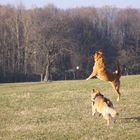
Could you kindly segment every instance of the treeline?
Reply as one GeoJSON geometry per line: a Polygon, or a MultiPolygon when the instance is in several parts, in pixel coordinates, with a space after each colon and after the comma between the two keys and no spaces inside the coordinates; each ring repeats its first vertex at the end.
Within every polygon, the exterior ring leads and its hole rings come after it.
{"type": "Polygon", "coordinates": [[[21,6],[17,8],[9,6],[0,6],[0,82],[11,82],[28,81],[51,80],[76,79],[82,79],[87,77],[92,69],[93,62],[91,55],[97,50],[102,50],[106,56],[106,60],[113,71],[115,59],[119,59],[122,67],[122,74],[136,74],[140,73],[140,10],[128,8],[129,9],[119,9],[112,7],[95,8],[93,7],[69,9],[65,10],[59,9],[52,5],[49,5],[43,8],[36,8],[28,10],[21,6]]]}

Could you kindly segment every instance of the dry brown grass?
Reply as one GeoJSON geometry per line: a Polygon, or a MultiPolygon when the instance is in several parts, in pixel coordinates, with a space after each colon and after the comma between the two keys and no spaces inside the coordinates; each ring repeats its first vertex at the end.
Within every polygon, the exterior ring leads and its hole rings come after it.
{"type": "Polygon", "coordinates": [[[138,75],[136,76],[132,76],[122,77],[121,80],[122,85],[121,90],[122,94],[120,102],[116,102],[116,96],[109,83],[101,81],[96,79],[88,81],[80,80],[82,81],[62,81],[46,83],[34,83],[12,84],[0,84],[0,139],[3,140],[69,140],[109,140],[107,139],[115,140],[119,140],[123,139],[128,140],[140,140],[140,81],[140,76],[138,75]],[[118,111],[120,115],[118,120],[116,124],[109,127],[106,126],[106,121],[102,117],[97,114],[93,118],[91,115],[91,111],[90,92],[93,88],[97,88],[101,90],[105,95],[113,101],[114,105],[118,111]]]}

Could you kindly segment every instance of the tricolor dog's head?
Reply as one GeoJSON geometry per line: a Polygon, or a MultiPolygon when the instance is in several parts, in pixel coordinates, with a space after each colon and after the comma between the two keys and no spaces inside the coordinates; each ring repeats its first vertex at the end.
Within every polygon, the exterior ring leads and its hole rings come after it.
{"type": "Polygon", "coordinates": [[[96,89],[93,89],[91,93],[91,101],[95,101],[95,98],[97,94],[100,94],[100,91],[96,89]]]}

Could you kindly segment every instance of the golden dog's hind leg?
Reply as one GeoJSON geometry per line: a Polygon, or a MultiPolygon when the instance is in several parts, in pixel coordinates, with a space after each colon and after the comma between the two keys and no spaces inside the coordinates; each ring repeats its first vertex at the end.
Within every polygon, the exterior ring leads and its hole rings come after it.
{"type": "Polygon", "coordinates": [[[116,81],[111,82],[112,87],[117,94],[118,98],[117,99],[118,102],[120,99],[121,93],[119,91],[120,86],[120,82],[119,79],[116,83],[116,81]]]}

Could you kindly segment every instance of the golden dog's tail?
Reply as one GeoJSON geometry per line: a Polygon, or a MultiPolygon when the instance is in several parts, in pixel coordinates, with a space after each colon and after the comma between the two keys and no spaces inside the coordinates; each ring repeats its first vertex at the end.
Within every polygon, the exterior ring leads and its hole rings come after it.
{"type": "Polygon", "coordinates": [[[117,68],[115,72],[114,72],[119,78],[121,76],[121,72],[120,65],[119,61],[116,61],[116,68],[117,68]]]}

